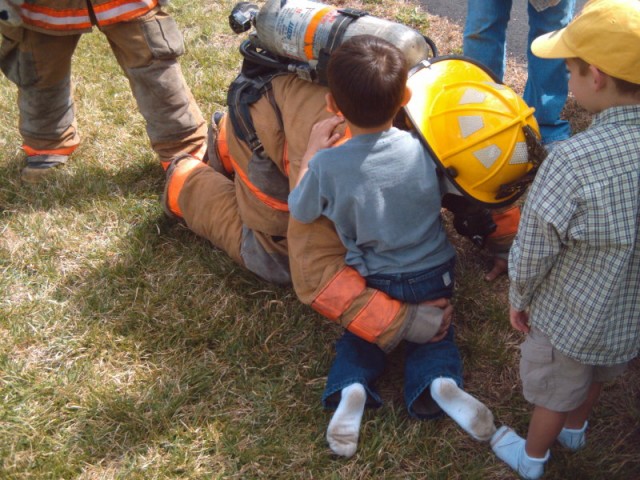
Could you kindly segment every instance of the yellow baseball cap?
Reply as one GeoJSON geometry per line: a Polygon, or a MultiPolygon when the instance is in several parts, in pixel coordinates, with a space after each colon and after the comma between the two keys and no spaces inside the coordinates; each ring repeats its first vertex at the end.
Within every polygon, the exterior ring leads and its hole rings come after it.
{"type": "Polygon", "coordinates": [[[578,57],[611,76],[640,85],[640,0],[590,0],[579,14],[564,28],[541,36],[535,39],[531,46],[532,53],[542,58],[569,58],[578,57]]]}

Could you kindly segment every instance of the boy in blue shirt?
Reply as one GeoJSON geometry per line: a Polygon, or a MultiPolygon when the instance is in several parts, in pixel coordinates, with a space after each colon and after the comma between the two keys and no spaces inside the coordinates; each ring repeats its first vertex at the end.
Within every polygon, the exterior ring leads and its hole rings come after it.
{"type": "MultiPolygon", "coordinates": [[[[314,125],[307,150],[302,160],[296,187],[289,196],[289,211],[297,221],[309,223],[324,215],[332,221],[347,251],[345,261],[365,278],[368,285],[404,302],[417,303],[451,298],[453,293],[455,252],[448,240],[440,218],[441,195],[435,163],[414,133],[394,128],[393,121],[400,109],[409,101],[411,94],[406,86],[408,69],[402,52],[385,40],[367,34],[349,39],[331,54],[327,72],[328,82],[327,106],[336,116],[314,125]],[[332,146],[343,136],[334,130],[345,122],[353,138],[340,145],[332,146]]],[[[439,415],[442,409],[473,437],[479,440],[487,440],[495,430],[492,414],[486,406],[462,390],[462,367],[452,328],[448,323],[430,326],[433,336],[428,344],[405,343],[405,399],[410,415],[419,418],[430,418],[439,415]]],[[[347,331],[336,344],[337,354],[329,374],[323,400],[324,407],[337,407],[328,428],[327,437],[330,447],[336,454],[348,457],[356,452],[361,420],[365,406],[381,406],[381,399],[373,384],[383,372],[387,355],[378,347],[347,331]]]]}

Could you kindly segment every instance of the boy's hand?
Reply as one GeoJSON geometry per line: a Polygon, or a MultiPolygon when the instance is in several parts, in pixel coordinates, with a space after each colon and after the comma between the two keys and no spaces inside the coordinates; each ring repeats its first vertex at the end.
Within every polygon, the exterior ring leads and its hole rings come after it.
{"type": "Polygon", "coordinates": [[[343,133],[334,130],[337,126],[344,122],[344,117],[336,115],[318,122],[313,125],[308,142],[307,149],[301,160],[298,175],[296,182],[297,187],[307,171],[309,162],[316,152],[322,149],[329,148],[343,136],[343,133]]]}
{"type": "Polygon", "coordinates": [[[336,115],[327,119],[320,121],[313,125],[308,142],[307,149],[304,156],[310,158],[319,150],[329,148],[343,136],[343,133],[335,131],[337,126],[344,122],[344,117],[336,115]]]}
{"type": "Polygon", "coordinates": [[[529,322],[529,316],[527,312],[514,309],[513,307],[510,307],[510,322],[513,328],[524,333],[529,333],[530,329],[529,322]]]}

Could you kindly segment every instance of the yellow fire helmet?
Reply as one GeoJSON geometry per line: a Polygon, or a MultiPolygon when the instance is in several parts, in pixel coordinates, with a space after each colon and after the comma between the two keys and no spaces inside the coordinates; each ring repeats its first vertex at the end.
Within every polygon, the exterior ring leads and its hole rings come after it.
{"type": "Polygon", "coordinates": [[[534,109],[530,107],[510,88],[500,83],[482,67],[466,57],[458,56],[443,56],[422,63],[412,70],[408,82],[412,95],[410,102],[405,106],[405,112],[410,122],[416,129],[441,170],[461,194],[489,207],[501,207],[514,202],[524,191],[533,178],[539,164],[546,154],[539,141],[540,135],[538,125],[533,115],[534,109]]]}

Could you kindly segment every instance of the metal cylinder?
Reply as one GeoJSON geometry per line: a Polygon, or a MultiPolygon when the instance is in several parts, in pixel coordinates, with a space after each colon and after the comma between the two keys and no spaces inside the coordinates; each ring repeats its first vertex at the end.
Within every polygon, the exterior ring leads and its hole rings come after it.
{"type": "MultiPolygon", "coordinates": [[[[340,45],[332,40],[332,30],[337,23],[345,20],[345,14],[338,8],[310,0],[268,0],[257,14],[255,27],[257,36],[262,47],[279,55],[308,63],[312,65],[318,60],[322,49],[329,53],[340,45]]],[[[410,67],[429,57],[430,48],[425,39],[421,34],[407,26],[364,14],[348,23],[344,32],[340,37],[340,43],[356,35],[369,34],[389,41],[404,53],[410,67]]]]}

